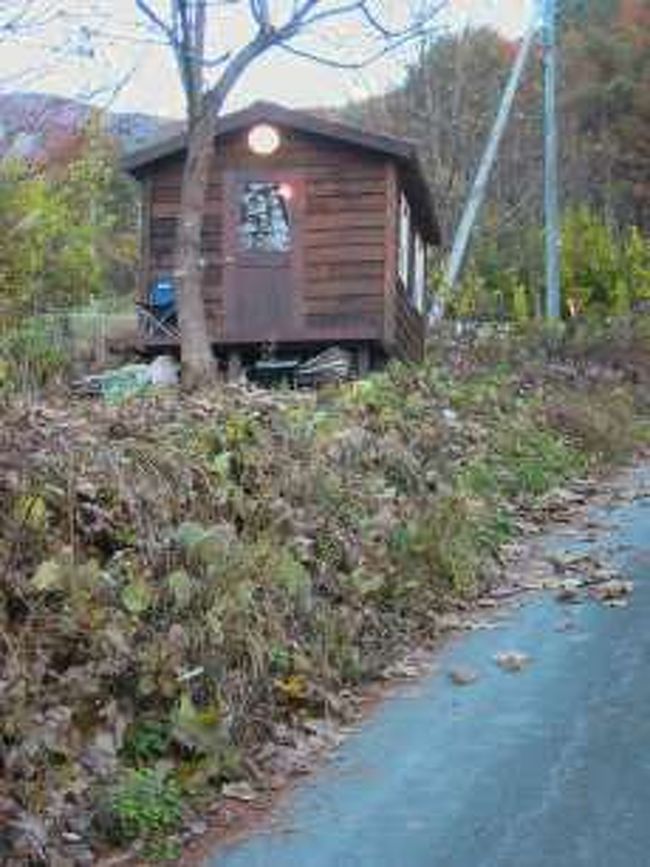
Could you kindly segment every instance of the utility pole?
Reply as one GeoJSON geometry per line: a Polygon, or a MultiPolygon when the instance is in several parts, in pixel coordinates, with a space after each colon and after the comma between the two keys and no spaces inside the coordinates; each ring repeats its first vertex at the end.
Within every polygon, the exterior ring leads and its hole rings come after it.
{"type": "Polygon", "coordinates": [[[556,0],[541,0],[543,7],[544,86],[544,181],[545,227],[546,289],[546,313],[548,319],[557,319],[561,316],[559,263],[560,241],[558,210],[558,149],[556,95],[557,79],[556,18],[556,0]]]}
{"type": "Polygon", "coordinates": [[[505,131],[515,98],[537,29],[537,16],[533,15],[520,47],[507,84],[502,96],[498,112],[479,166],[455,236],[445,275],[445,285],[453,290],[460,274],[473,229],[484,200],[491,171],[495,162],[503,135],[505,131]]]}

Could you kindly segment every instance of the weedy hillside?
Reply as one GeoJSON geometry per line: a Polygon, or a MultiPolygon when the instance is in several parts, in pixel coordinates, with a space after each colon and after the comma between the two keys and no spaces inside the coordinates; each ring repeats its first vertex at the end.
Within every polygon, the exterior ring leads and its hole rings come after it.
{"type": "Polygon", "coordinates": [[[2,409],[2,449],[0,455],[0,860],[8,865],[87,865],[114,848],[133,847],[140,860],[175,860],[193,816],[224,793],[276,785],[300,767],[300,745],[322,719],[345,719],[354,707],[355,691],[415,647],[437,639],[445,611],[469,604],[499,579],[499,549],[561,484],[626,459],[647,440],[650,409],[650,322],[640,318],[595,332],[499,334],[437,339],[422,367],[394,366],[365,380],[317,393],[255,390],[229,386],[195,394],[150,393],[115,406],[53,395],[35,404],[9,400],[2,409]]]}

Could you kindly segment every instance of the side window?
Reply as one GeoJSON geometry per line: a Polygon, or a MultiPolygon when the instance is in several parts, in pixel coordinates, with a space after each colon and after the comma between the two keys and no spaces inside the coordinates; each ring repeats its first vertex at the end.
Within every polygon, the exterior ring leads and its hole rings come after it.
{"type": "Polygon", "coordinates": [[[289,208],[280,183],[252,181],[244,184],[239,203],[239,224],[238,229],[240,248],[245,251],[256,252],[287,252],[291,246],[291,230],[289,208]]]}
{"type": "Polygon", "coordinates": [[[416,308],[420,313],[424,313],[426,282],[427,261],[426,250],[426,246],[420,234],[416,232],[414,247],[414,282],[413,301],[416,308]]]}
{"type": "Polygon", "coordinates": [[[410,208],[405,196],[403,194],[400,198],[399,231],[398,272],[404,289],[408,292],[409,285],[411,242],[411,219],[410,208]]]}

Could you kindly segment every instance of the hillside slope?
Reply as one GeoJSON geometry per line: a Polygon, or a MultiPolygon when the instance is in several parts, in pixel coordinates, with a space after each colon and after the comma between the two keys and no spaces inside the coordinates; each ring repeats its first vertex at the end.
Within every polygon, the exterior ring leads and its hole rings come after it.
{"type": "Polygon", "coordinates": [[[322,719],[350,717],[360,685],[383,674],[407,649],[438,637],[451,611],[462,612],[499,577],[499,546],[551,508],[545,495],[566,480],[628,457],[647,428],[650,364],[647,324],[638,319],[591,341],[582,334],[560,343],[555,335],[455,340],[420,367],[393,366],[383,374],[321,394],[224,388],[189,396],[152,393],[116,406],[57,398],[38,404],[12,403],[4,407],[0,464],[0,860],[9,865],[92,865],[106,848],[138,842],[137,863],[179,850],[183,824],[235,782],[245,798],[251,786],[274,786],[304,768],[304,749],[322,719]]]}

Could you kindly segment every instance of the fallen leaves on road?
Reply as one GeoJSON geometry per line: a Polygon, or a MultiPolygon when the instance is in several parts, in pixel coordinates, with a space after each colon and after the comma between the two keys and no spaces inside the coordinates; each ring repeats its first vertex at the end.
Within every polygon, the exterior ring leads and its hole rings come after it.
{"type": "Polygon", "coordinates": [[[586,589],[590,598],[611,607],[627,608],[628,598],[634,590],[633,582],[622,577],[616,568],[593,553],[573,552],[555,552],[546,558],[557,573],[571,577],[546,581],[543,586],[547,589],[556,589],[556,600],[561,603],[576,604],[583,602],[585,597],[581,591],[586,589]]]}
{"type": "Polygon", "coordinates": [[[448,676],[452,683],[457,686],[467,686],[475,683],[478,679],[478,673],[472,669],[463,667],[455,667],[448,672],[448,676]]]}
{"type": "Polygon", "coordinates": [[[507,651],[495,654],[494,659],[495,663],[504,671],[511,673],[516,673],[522,671],[531,661],[531,657],[525,653],[517,651],[507,651]]]}
{"type": "Polygon", "coordinates": [[[577,579],[567,579],[566,581],[562,582],[557,592],[556,597],[557,601],[562,603],[577,604],[583,601],[583,598],[580,591],[581,587],[583,587],[583,583],[577,579]]]}
{"type": "Polygon", "coordinates": [[[632,580],[614,579],[590,588],[590,595],[598,601],[603,602],[621,601],[625,597],[629,596],[634,591],[634,584],[632,580]]]}

